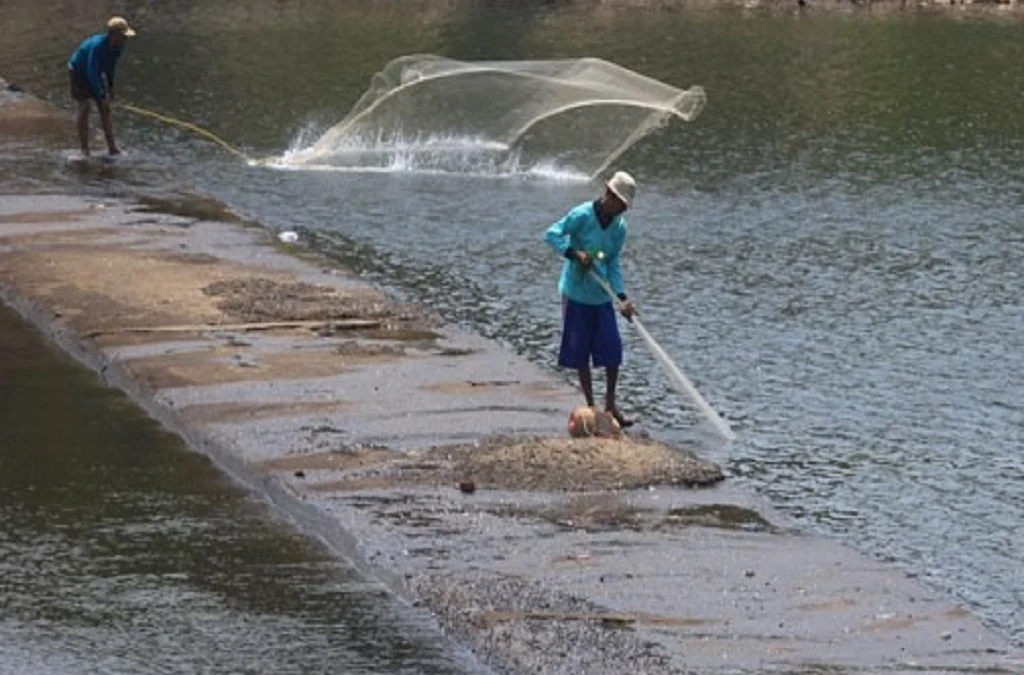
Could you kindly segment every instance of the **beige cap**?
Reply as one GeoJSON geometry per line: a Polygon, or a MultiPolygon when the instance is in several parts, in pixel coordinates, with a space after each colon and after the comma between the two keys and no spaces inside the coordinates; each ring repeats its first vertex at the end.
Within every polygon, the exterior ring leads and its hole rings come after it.
{"type": "Polygon", "coordinates": [[[628,173],[624,171],[617,171],[607,183],[606,187],[621,200],[624,204],[629,205],[635,196],[636,186],[634,178],[628,173]]]}
{"type": "Polygon", "coordinates": [[[107,21],[107,30],[109,31],[122,33],[125,37],[132,37],[136,35],[136,33],[130,26],[128,22],[125,18],[118,16],[114,16],[107,21]]]}

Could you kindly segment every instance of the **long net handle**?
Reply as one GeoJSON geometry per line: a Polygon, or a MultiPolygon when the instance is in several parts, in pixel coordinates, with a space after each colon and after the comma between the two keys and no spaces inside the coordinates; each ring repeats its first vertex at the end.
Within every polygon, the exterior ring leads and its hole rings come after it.
{"type": "MultiPolygon", "coordinates": [[[[692,403],[711,423],[719,434],[727,440],[735,440],[736,436],[728,424],[707,402],[686,376],[654,339],[640,321],[635,314],[630,321],[669,379],[674,388],[688,398],[692,403]]],[[[622,303],[606,281],[592,269],[590,273],[617,306],[621,309],[622,303]]]]}

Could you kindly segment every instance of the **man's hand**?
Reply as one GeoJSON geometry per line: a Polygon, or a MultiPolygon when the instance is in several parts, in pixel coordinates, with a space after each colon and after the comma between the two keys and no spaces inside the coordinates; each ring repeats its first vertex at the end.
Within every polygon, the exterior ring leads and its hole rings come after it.
{"type": "Polygon", "coordinates": [[[574,256],[577,262],[585,268],[583,269],[590,269],[592,265],[592,261],[589,255],[584,251],[578,250],[574,250],[574,256]]]}
{"type": "Polygon", "coordinates": [[[636,309],[632,302],[627,300],[620,303],[620,311],[624,317],[628,320],[632,321],[632,319],[637,313],[636,309]]]}

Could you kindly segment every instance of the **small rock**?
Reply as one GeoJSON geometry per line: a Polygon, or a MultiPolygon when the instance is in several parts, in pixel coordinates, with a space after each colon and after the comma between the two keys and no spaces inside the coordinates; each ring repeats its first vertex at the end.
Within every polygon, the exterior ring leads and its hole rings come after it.
{"type": "Polygon", "coordinates": [[[300,470],[296,470],[293,475],[297,478],[305,478],[305,474],[304,471],[300,470]]]}
{"type": "Polygon", "coordinates": [[[458,487],[463,493],[470,494],[474,493],[476,488],[474,481],[470,479],[466,479],[458,482],[458,487]]]}
{"type": "Polygon", "coordinates": [[[750,578],[755,576],[755,571],[749,569],[744,572],[744,573],[746,577],[750,578]]]}
{"type": "Polygon", "coordinates": [[[945,641],[951,640],[953,636],[951,632],[947,631],[941,633],[940,638],[945,641]]]}
{"type": "Polygon", "coordinates": [[[282,242],[287,244],[291,244],[297,242],[299,238],[298,234],[293,231],[283,231],[278,234],[278,239],[282,242]]]}

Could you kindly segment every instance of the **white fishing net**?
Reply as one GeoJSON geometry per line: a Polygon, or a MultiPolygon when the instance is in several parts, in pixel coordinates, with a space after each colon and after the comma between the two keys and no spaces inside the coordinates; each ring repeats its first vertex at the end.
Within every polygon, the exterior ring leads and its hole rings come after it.
{"type": "Polygon", "coordinates": [[[597,58],[559,60],[466,62],[430,55],[415,55],[397,58],[373,77],[371,84],[346,117],[310,145],[300,143],[280,160],[284,165],[386,170],[446,171],[464,173],[505,174],[558,171],[594,177],[643,136],[673,118],[694,120],[706,104],[705,92],[698,85],[683,90],[597,58]]]}

